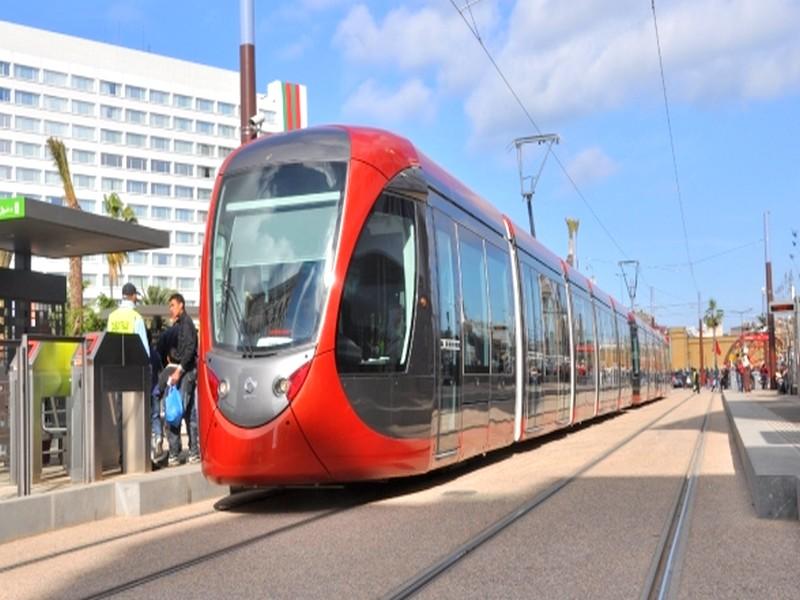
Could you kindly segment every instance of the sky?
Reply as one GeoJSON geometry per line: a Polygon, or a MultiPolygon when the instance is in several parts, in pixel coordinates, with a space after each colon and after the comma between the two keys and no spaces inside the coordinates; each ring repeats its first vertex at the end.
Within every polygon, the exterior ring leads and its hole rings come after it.
{"type": "MultiPolygon", "coordinates": [[[[796,0],[655,0],[667,101],[666,107],[651,0],[396,0],[392,1],[300,0],[285,3],[255,0],[256,81],[260,92],[275,78],[307,85],[309,125],[341,123],[376,126],[406,136],[423,152],[526,229],[528,222],[513,139],[552,132],[561,138],[545,161],[546,146],[523,145],[522,175],[529,178],[542,169],[532,198],[537,238],[560,256],[567,255],[567,217],[580,219],[576,250],[579,268],[620,301],[630,303],[618,262],[639,261],[636,305],[654,313],[659,323],[671,326],[694,325],[712,297],[726,313],[725,330],[755,318],[764,305],[765,250],[772,263],[775,298],[789,297],[800,259],[800,167],[800,3],[796,0]]],[[[24,1],[4,3],[3,20],[238,71],[240,16],[237,0],[24,1]]]]}

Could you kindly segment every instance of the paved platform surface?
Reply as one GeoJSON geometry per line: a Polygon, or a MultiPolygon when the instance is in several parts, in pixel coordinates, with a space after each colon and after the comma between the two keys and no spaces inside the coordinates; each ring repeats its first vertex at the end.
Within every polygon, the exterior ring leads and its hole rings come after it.
{"type": "Polygon", "coordinates": [[[745,393],[723,390],[725,410],[731,423],[731,435],[740,454],[753,503],[759,517],[797,519],[800,511],[800,399],[796,396],[780,395],[773,391],[764,390],[745,393]]]}
{"type": "Polygon", "coordinates": [[[0,501],[0,543],[79,524],[119,516],[139,516],[210,498],[220,497],[228,493],[228,488],[209,483],[202,474],[199,464],[173,467],[143,474],[117,476],[111,479],[85,485],[72,485],[56,490],[13,499],[0,501]]]}

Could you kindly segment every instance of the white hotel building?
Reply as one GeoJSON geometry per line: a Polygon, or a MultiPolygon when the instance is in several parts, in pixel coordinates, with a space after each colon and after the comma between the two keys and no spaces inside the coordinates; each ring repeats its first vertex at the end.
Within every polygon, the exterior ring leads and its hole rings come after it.
{"type": "MultiPolygon", "coordinates": [[[[115,191],[134,210],[141,225],[170,231],[170,247],[150,252],[132,252],[113,294],[119,298],[121,284],[129,280],[143,291],[151,284],[180,291],[190,305],[198,302],[200,257],[209,202],[217,170],[225,157],[240,143],[239,72],[231,71],[0,21],[0,197],[20,196],[59,204],[63,203],[63,187],[45,142],[50,135],[62,139],[67,149],[75,191],[83,209],[102,214],[103,195],[115,191]]],[[[257,107],[264,116],[263,132],[277,132],[307,125],[306,87],[274,81],[267,86],[267,94],[257,94],[257,107]]],[[[90,283],[84,294],[88,300],[109,291],[108,267],[104,256],[91,256],[83,260],[83,278],[90,283]]],[[[32,268],[37,271],[67,274],[68,262],[33,257],[32,268]]]]}

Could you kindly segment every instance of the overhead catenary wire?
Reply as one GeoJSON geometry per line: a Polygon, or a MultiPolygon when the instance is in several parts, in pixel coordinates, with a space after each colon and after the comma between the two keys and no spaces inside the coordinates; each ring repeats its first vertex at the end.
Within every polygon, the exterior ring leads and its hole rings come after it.
{"type": "Polygon", "coordinates": [[[695,275],[694,266],[691,255],[687,230],[685,213],[683,204],[677,160],[668,99],[659,32],[655,4],[655,0],[651,0],[651,4],[659,64],[659,68],[663,94],[666,120],[670,144],[674,178],[675,182],[677,199],[680,211],[682,230],[683,234],[688,265],[695,290],[699,293],[699,289],[695,275]]]}
{"type": "MultiPolygon", "coordinates": [[[[458,13],[481,47],[497,73],[538,134],[542,134],[542,131],[509,81],[485,44],[477,29],[477,25],[470,24],[464,13],[468,9],[472,17],[471,7],[475,2],[468,3],[464,8],[460,8],[454,0],[449,0],[453,7],[458,13]]],[[[555,151],[551,151],[554,158],[572,187],[598,224],[614,245],[618,249],[622,256],[627,258],[627,254],[596,213],[576,183],[555,151]]]]}

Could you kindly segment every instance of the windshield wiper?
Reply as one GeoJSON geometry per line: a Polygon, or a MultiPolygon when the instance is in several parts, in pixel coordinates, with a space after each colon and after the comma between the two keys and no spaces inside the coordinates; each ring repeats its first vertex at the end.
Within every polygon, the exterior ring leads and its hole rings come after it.
{"type": "Polygon", "coordinates": [[[225,258],[223,266],[223,279],[221,283],[221,291],[223,295],[223,301],[221,309],[223,331],[227,322],[228,310],[231,300],[233,300],[232,310],[236,332],[238,336],[238,343],[244,353],[244,357],[254,356],[254,347],[246,341],[246,333],[244,330],[243,317],[239,306],[240,300],[234,288],[231,283],[231,272],[230,263],[232,239],[227,243],[225,258]]]}

